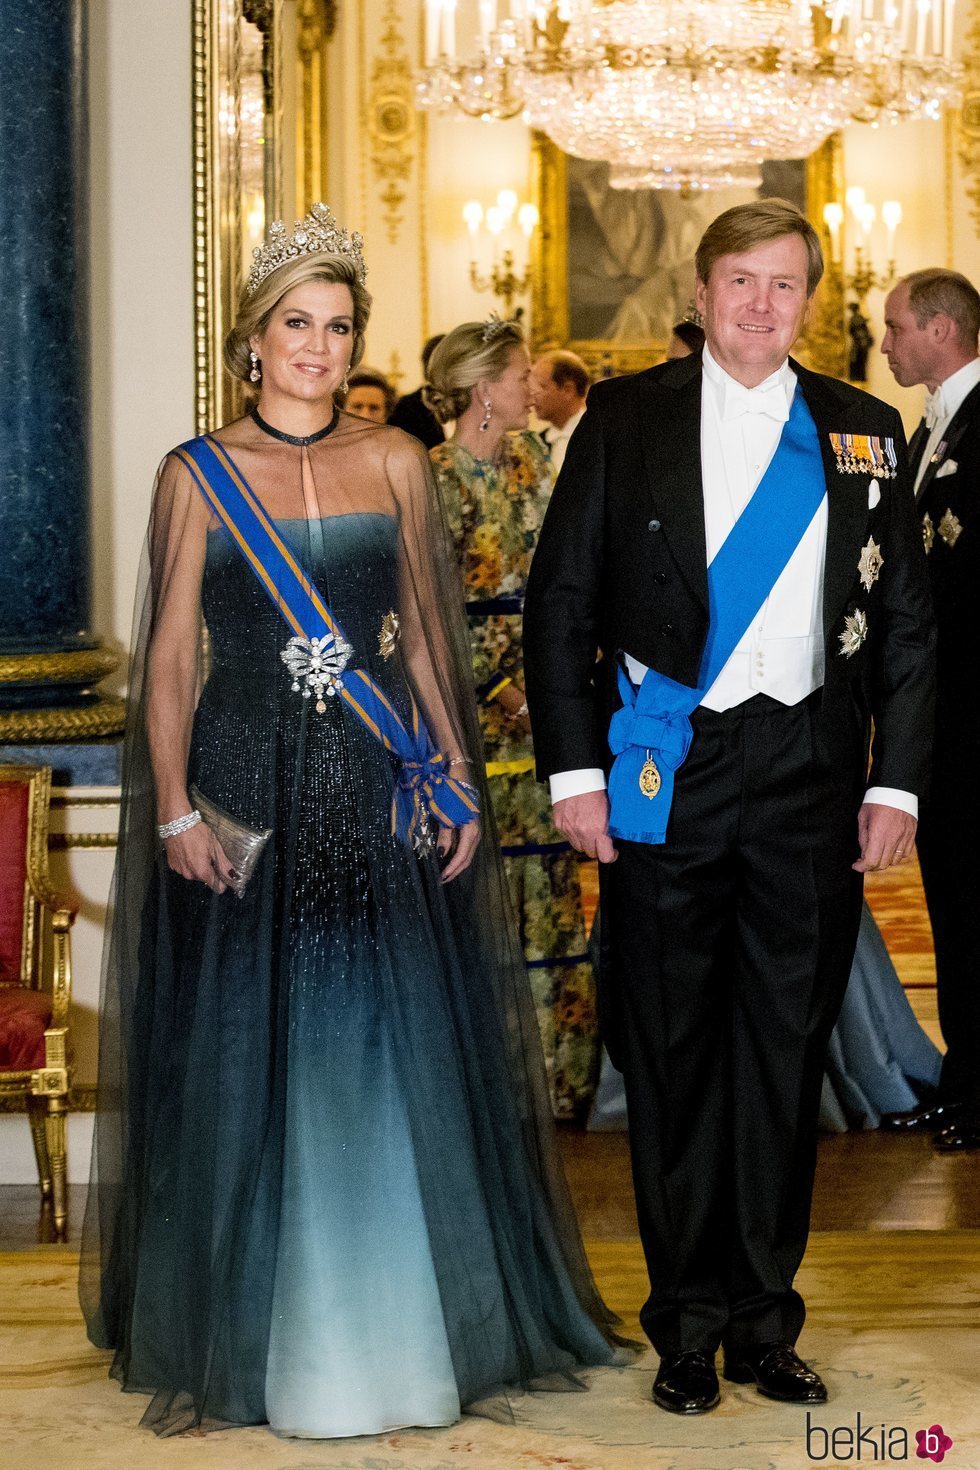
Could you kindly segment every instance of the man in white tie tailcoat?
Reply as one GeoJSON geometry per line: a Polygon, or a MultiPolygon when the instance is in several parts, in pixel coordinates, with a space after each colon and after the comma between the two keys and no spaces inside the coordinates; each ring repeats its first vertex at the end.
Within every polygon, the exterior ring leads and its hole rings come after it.
{"type": "Polygon", "coordinates": [[[980,295],[971,282],[957,272],[930,268],[904,277],[886,299],[883,352],[899,385],[925,384],[929,391],[924,416],[910,444],[910,462],[937,623],[937,709],[930,790],[916,838],[936,955],[938,1011],[946,1049],[937,1096],[910,1112],[886,1115],[882,1125],[895,1131],[930,1130],[935,1148],[945,1153],[980,1148],[980,865],[976,852],[976,834],[980,816],[980,689],[976,675],[976,649],[980,623],[980,295]]]}
{"type": "Polygon", "coordinates": [[[851,386],[810,372],[788,357],[823,268],[819,239],[802,213],[783,200],[761,200],[726,211],[708,227],[697,252],[697,304],[705,323],[705,352],[595,386],[568,450],[532,564],[525,608],[525,676],[540,779],[550,779],[557,827],[579,850],[600,860],[604,947],[600,1005],[608,1052],[625,1077],[638,1214],[651,1285],[640,1319],[661,1357],[653,1398],[662,1409],[704,1413],[720,1400],[714,1353],[723,1345],[725,1376],[795,1405],[824,1402],[826,1387],[794,1350],[806,1311],[793,1283],[807,1240],[823,1062],[854,954],[864,875],[910,855],[927,767],[933,696],[933,623],[900,421],[895,411],[851,386]]]}

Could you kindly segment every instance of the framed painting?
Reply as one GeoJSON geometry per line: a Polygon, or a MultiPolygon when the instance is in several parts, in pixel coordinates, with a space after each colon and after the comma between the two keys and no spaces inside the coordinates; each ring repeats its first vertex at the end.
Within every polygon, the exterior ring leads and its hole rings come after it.
{"type": "MultiPolygon", "coordinates": [[[[672,326],[683,318],[694,299],[694,251],[705,226],[722,210],[754,196],[748,190],[732,188],[685,195],[671,190],[613,190],[607,185],[608,167],[566,155],[539,132],[533,142],[534,177],[540,224],[532,260],[532,330],[535,351],[562,345],[578,353],[599,376],[638,370],[664,358],[672,326]]],[[[823,235],[823,204],[840,196],[841,148],[836,136],[808,160],[766,163],[760,195],[787,197],[804,209],[823,235]]],[[[843,376],[847,364],[841,282],[828,277],[818,290],[797,355],[821,371],[843,376]]]]}

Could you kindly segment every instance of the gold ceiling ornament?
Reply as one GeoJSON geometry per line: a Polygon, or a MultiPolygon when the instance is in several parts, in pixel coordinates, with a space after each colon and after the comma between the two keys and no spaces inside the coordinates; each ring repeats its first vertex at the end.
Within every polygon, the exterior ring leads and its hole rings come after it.
{"type": "Polygon", "coordinates": [[[961,71],[952,58],[954,0],[753,0],[508,0],[463,0],[476,24],[473,41],[457,51],[457,0],[425,0],[425,66],[418,88],[419,105],[491,120],[521,116],[568,154],[610,164],[610,184],[617,188],[709,189],[734,185],[759,187],[763,160],[807,158],[834,132],[853,120],[875,124],[918,118],[941,118],[943,108],[957,99],[961,71]]]}

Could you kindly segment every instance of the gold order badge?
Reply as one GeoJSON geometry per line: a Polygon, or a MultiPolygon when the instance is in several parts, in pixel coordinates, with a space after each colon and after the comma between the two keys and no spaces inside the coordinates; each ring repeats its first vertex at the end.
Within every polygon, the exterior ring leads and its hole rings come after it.
{"type": "Polygon", "coordinates": [[[652,800],[656,797],[662,787],[662,779],[658,768],[649,751],[646,759],[641,769],[639,777],[639,786],[642,794],[652,800]]]}

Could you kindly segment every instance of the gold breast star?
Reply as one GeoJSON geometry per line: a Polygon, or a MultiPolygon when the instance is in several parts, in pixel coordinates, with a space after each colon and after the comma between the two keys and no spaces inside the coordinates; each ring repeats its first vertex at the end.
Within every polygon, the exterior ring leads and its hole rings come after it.
{"type": "Polygon", "coordinates": [[[938,533],[950,548],[954,546],[962,531],[962,525],[951,509],[947,508],[938,526],[938,533]]]}
{"type": "Polygon", "coordinates": [[[879,577],[883,563],[883,559],[880,548],[872,537],[862,551],[858,566],[859,575],[862,586],[869,592],[879,577]]]}
{"type": "Polygon", "coordinates": [[[379,636],[379,652],[386,661],[394,654],[396,645],[400,635],[400,624],[398,616],[394,611],[390,611],[383,616],[379,636]]]}

